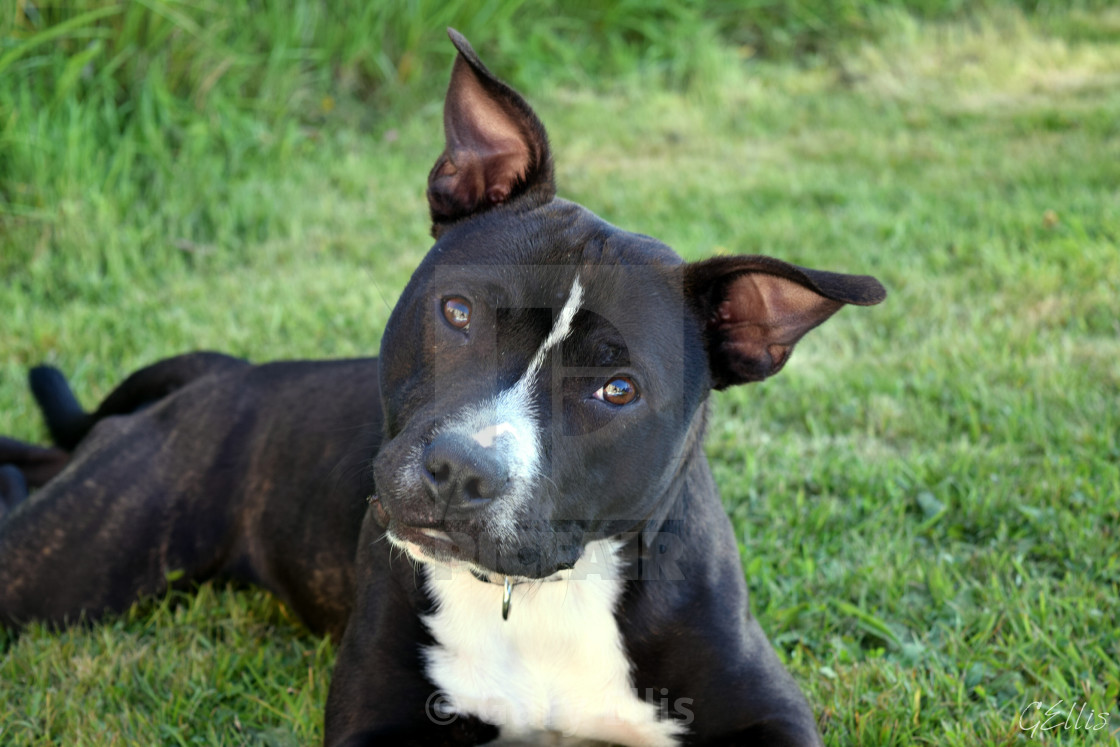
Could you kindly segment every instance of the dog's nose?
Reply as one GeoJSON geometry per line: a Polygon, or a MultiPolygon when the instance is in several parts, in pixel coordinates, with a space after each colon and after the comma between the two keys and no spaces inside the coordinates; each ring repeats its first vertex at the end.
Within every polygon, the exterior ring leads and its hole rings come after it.
{"type": "Polygon", "coordinates": [[[453,507],[480,508],[499,495],[509,480],[509,466],[493,448],[485,448],[472,439],[448,434],[443,434],[436,437],[424,452],[423,464],[426,487],[433,500],[453,507]]]}

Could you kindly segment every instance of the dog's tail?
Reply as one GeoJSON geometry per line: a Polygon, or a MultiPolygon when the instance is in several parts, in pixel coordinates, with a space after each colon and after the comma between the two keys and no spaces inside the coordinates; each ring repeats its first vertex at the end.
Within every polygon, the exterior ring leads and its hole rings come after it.
{"type": "Polygon", "coordinates": [[[72,451],[93,426],[93,419],[84,409],[75,396],[62,372],[52,366],[40,365],[31,369],[29,373],[29,382],[32,393],[42,413],[48,430],[55,445],[67,451],[72,451]]]}

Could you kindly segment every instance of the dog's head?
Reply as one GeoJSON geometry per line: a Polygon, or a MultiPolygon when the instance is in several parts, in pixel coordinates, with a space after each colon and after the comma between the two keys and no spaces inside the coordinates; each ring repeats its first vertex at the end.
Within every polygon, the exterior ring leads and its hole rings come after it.
{"type": "Polygon", "coordinates": [[[657,240],[617,229],[576,204],[556,199],[551,156],[544,127],[522,97],[487,71],[461,34],[450,32],[458,52],[443,113],[447,146],[429,175],[428,196],[436,242],[402,294],[383,336],[380,371],[387,441],[374,462],[379,512],[390,540],[421,562],[466,563],[477,572],[539,579],[574,564],[589,540],[656,523],[683,488],[686,468],[698,451],[709,390],[763,379],[782,369],[798,339],[846,304],[874,305],[886,296],[876,279],[809,270],[763,256],[728,256],[688,264],[657,240]]]}

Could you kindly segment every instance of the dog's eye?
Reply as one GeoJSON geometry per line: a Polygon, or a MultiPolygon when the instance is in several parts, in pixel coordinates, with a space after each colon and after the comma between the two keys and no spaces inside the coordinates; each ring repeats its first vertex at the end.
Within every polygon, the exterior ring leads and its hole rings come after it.
{"type": "Polygon", "coordinates": [[[635,384],[629,377],[615,377],[594,393],[594,397],[610,404],[619,406],[628,404],[638,399],[638,390],[635,384]]]}
{"type": "Polygon", "coordinates": [[[471,307],[470,302],[463,298],[458,296],[453,296],[443,300],[443,314],[446,320],[454,329],[465,330],[469,327],[471,312],[471,307]]]}

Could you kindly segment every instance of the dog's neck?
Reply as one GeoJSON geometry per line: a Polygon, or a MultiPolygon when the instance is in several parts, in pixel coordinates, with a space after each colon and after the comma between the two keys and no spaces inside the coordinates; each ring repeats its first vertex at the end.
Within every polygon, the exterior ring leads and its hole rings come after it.
{"type": "Polygon", "coordinates": [[[513,587],[522,584],[558,581],[565,580],[568,571],[560,571],[543,579],[535,579],[507,576],[485,571],[471,567],[469,572],[477,579],[485,583],[494,584],[501,584],[503,588],[503,594],[501,608],[501,615],[503,620],[508,620],[512,604],[513,587]]]}
{"type": "Polygon", "coordinates": [[[674,746],[683,731],[681,724],[660,718],[657,706],[639,699],[632,686],[631,668],[614,614],[625,585],[626,563],[620,552],[625,542],[618,538],[590,542],[573,568],[554,575],[559,583],[530,579],[513,587],[513,610],[507,622],[496,615],[504,587],[480,581],[467,569],[424,565],[425,585],[434,603],[434,611],[423,619],[436,643],[423,651],[428,675],[444,694],[454,713],[475,715],[501,728],[503,738],[540,740],[546,734],[563,734],[617,744],[674,746]]]}

